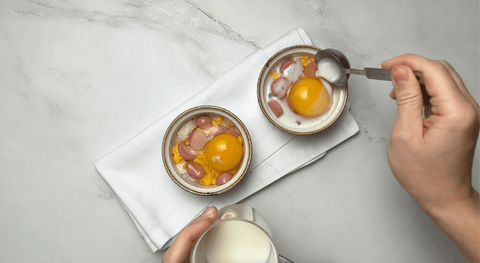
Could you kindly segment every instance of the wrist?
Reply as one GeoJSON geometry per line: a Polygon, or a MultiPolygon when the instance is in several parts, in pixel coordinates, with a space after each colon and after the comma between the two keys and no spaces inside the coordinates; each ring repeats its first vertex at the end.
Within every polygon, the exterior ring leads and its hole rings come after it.
{"type": "Polygon", "coordinates": [[[466,209],[471,209],[476,208],[478,212],[479,202],[479,194],[474,188],[470,186],[462,191],[457,192],[456,194],[446,195],[440,200],[431,200],[431,202],[417,202],[421,209],[431,217],[435,218],[438,217],[440,218],[450,214],[460,212],[466,209]]]}
{"type": "Polygon", "coordinates": [[[447,236],[457,247],[464,256],[468,262],[479,262],[480,231],[479,220],[479,194],[472,187],[472,194],[460,202],[452,203],[440,209],[424,209],[424,210],[432,220],[447,236]]]}

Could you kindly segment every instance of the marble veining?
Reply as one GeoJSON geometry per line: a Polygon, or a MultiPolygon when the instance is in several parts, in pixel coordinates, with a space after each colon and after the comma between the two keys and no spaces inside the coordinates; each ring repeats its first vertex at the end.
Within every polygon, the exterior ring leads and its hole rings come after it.
{"type": "MultiPolygon", "coordinates": [[[[113,191],[94,168],[93,162],[132,137],[159,118],[218,78],[258,48],[266,46],[293,28],[303,27],[316,47],[337,48],[346,54],[353,68],[376,67],[389,58],[408,52],[449,61],[459,73],[475,99],[479,101],[479,38],[478,1],[355,1],[351,0],[211,1],[189,0],[166,1],[146,0],[52,0],[16,1],[0,0],[0,212],[0,262],[159,262],[164,252],[151,253],[113,191]]],[[[352,76],[349,81],[348,107],[361,129],[359,134],[331,150],[322,159],[281,179],[241,202],[254,207],[264,215],[272,231],[279,252],[296,262],[465,262],[459,251],[416,205],[391,174],[386,157],[386,148],[396,115],[396,103],[389,98],[391,83],[352,76]]],[[[477,146],[474,167],[473,185],[479,189],[479,163],[477,146]]]]}

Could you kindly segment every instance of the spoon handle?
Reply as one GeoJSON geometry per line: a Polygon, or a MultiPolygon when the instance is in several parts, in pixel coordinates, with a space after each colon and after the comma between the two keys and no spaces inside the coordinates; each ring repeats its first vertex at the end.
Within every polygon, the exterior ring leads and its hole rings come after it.
{"type": "MultiPolygon", "coordinates": [[[[356,74],[365,75],[368,79],[386,80],[390,81],[391,80],[390,75],[390,70],[379,69],[377,68],[364,68],[364,70],[350,69],[345,69],[345,73],[348,74],[356,74]]],[[[431,97],[426,91],[425,86],[425,84],[422,72],[416,71],[414,71],[414,76],[415,74],[416,78],[420,85],[423,97],[423,103],[425,107],[430,107],[431,105],[429,101],[431,97]]]]}
{"type": "MultiPolygon", "coordinates": [[[[351,69],[345,69],[345,73],[348,74],[354,74],[365,75],[368,79],[385,80],[389,81],[391,80],[390,75],[390,70],[381,69],[377,68],[369,68],[367,67],[363,69],[365,70],[351,69]]],[[[416,71],[414,71],[414,74],[420,84],[424,84],[424,80],[422,72],[416,71]]]]}

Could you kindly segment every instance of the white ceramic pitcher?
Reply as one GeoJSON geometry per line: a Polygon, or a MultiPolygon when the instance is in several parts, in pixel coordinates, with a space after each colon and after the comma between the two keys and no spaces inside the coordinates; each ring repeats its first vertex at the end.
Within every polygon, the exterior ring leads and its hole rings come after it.
{"type": "Polygon", "coordinates": [[[293,263],[293,262],[279,255],[272,238],[271,232],[265,220],[261,214],[253,208],[242,204],[236,204],[227,206],[219,210],[217,218],[214,223],[205,230],[196,241],[190,255],[188,262],[195,263],[213,263],[236,262],[241,263],[245,262],[286,263],[293,263]]]}

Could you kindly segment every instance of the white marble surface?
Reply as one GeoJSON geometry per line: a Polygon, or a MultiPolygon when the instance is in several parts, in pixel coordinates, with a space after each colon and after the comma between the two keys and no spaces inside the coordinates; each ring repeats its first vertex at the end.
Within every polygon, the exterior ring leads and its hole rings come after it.
{"type": "MultiPolygon", "coordinates": [[[[48,0],[16,1],[0,0],[0,262],[160,262],[163,252],[151,253],[112,191],[93,166],[93,162],[134,135],[200,89],[206,86],[257,48],[267,45],[292,28],[303,27],[315,45],[322,48],[335,47],[347,55],[353,67],[378,66],[386,59],[408,52],[449,61],[457,70],[475,99],[479,101],[479,1],[355,1],[351,0],[297,1],[170,1],[48,0]]],[[[458,250],[414,203],[391,174],[386,158],[386,147],[396,113],[395,102],[388,98],[392,84],[353,76],[350,81],[349,101],[352,113],[361,128],[360,133],[334,149],[319,161],[283,178],[242,202],[259,210],[268,221],[280,253],[297,262],[465,262],[458,250]]],[[[474,167],[474,187],[479,190],[479,158],[477,146],[474,167]]]]}

